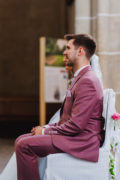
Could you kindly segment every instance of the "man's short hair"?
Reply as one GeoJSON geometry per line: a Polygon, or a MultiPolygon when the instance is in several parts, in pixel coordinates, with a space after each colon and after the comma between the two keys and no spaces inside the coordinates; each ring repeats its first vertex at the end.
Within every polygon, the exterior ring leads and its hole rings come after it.
{"type": "Polygon", "coordinates": [[[86,53],[86,56],[89,60],[94,53],[95,53],[96,47],[96,43],[92,36],[91,36],[87,34],[68,34],[64,36],[65,39],[69,41],[69,40],[74,39],[74,42],[73,43],[75,46],[77,48],[81,46],[83,47],[86,53]]]}

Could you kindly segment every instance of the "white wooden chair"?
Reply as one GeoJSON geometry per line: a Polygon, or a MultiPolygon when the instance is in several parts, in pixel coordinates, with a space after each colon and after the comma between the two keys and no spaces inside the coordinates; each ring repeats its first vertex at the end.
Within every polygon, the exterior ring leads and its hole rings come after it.
{"type": "Polygon", "coordinates": [[[39,169],[41,180],[90,180],[109,180],[109,159],[110,143],[111,131],[112,133],[113,126],[112,122],[111,117],[115,111],[115,94],[113,90],[111,89],[105,89],[104,92],[104,102],[103,115],[105,119],[105,140],[102,147],[100,148],[99,155],[99,159],[97,163],[85,161],[86,160],[82,160],[72,157],[72,156],[65,153],[53,154],[49,155],[45,158],[42,158],[39,167],[39,169]]]}

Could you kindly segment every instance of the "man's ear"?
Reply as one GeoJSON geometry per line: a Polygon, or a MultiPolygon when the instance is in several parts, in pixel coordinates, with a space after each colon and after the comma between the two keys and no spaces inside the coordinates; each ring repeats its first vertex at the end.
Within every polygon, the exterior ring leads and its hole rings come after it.
{"type": "Polygon", "coordinates": [[[85,53],[83,47],[79,47],[78,52],[78,56],[84,55],[85,53]]]}

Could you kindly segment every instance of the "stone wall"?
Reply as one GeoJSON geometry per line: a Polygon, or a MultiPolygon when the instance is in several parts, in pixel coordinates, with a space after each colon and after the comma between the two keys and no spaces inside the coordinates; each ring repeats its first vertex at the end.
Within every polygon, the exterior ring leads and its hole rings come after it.
{"type": "MultiPolygon", "coordinates": [[[[38,100],[39,88],[39,36],[56,37],[63,38],[63,36],[66,32],[68,28],[66,23],[67,21],[66,13],[67,8],[65,0],[55,1],[57,0],[47,0],[43,1],[39,0],[22,0],[18,1],[14,0],[1,0],[0,3],[0,66],[0,121],[22,121],[20,120],[27,121],[25,120],[37,122],[38,118],[38,108],[39,104],[38,100]]],[[[48,119],[50,118],[55,109],[51,106],[51,110],[48,105],[47,107],[50,113],[47,113],[48,119]]]]}
{"type": "Polygon", "coordinates": [[[39,73],[38,75],[39,51],[38,53],[39,47],[39,36],[58,37],[63,37],[66,31],[65,26],[65,11],[66,5],[64,0],[57,1],[55,0],[48,0],[44,1],[36,0],[23,0],[19,1],[13,0],[8,0],[6,1],[2,0],[0,3],[0,35],[1,33],[0,42],[0,96],[19,96],[28,95],[26,96],[38,95],[39,73]]]}

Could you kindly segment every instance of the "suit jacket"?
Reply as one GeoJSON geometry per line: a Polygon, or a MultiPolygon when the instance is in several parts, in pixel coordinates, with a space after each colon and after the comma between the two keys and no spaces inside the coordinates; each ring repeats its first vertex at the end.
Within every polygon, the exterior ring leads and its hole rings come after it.
{"type": "Polygon", "coordinates": [[[102,112],[103,108],[103,94],[101,86],[99,81],[90,66],[89,66],[81,70],[77,76],[73,81],[71,85],[68,89],[66,95],[65,101],[64,101],[59,123],[51,124],[50,127],[45,129],[44,133],[47,135],[47,134],[51,135],[53,144],[56,147],[62,150],[62,151],[72,155],[75,157],[82,159],[91,161],[96,162],[98,161],[99,150],[101,138],[101,132],[103,124],[102,112]]]}

